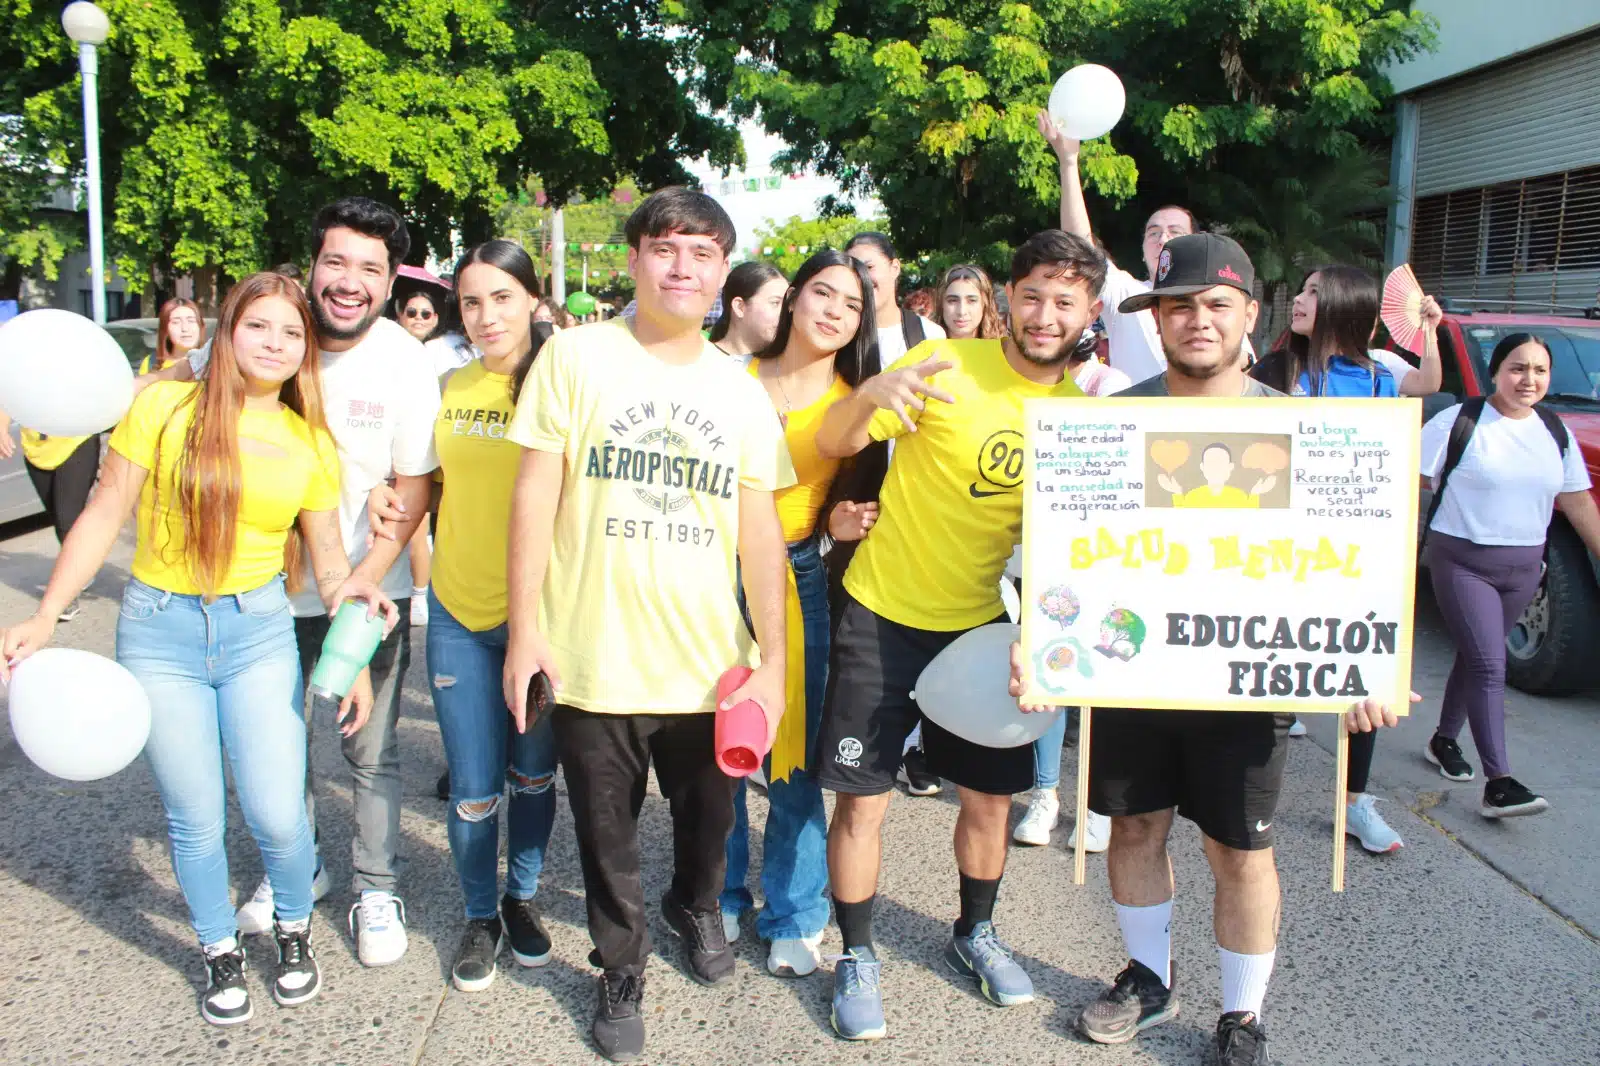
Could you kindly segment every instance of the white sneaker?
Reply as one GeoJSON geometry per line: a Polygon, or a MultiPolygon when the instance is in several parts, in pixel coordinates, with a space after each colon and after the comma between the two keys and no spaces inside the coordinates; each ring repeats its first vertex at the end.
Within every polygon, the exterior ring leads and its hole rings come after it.
{"type": "Polygon", "coordinates": [[[739,914],[724,910],[720,912],[726,941],[731,944],[737,941],[741,932],[739,914]]]}
{"type": "Polygon", "coordinates": [[[805,977],[816,971],[822,961],[820,950],[823,934],[819,933],[810,937],[772,940],[766,967],[772,975],[782,977],[805,977]]]}
{"type": "MultiPolygon", "coordinates": [[[[239,908],[236,914],[236,925],[241,935],[261,935],[271,931],[274,923],[274,893],[268,880],[264,876],[251,899],[239,908]]],[[[325,866],[319,864],[313,878],[312,888],[313,902],[321,901],[329,892],[331,885],[325,866]]]]}
{"type": "Polygon", "coordinates": [[[1374,797],[1368,792],[1347,805],[1346,833],[1357,838],[1365,850],[1375,854],[1385,854],[1400,850],[1404,844],[1398,833],[1389,826],[1376,809],[1374,797]]]}
{"type": "Polygon", "coordinates": [[[1306,727],[1300,719],[1295,718],[1288,730],[1288,736],[1293,737],[1303,737],[1307,735],[1307,731],[1306,727]]]}
{"type": "MultiPolygon", "coordinates": [[[[1087,820],[1087,838],[1085,844],[1085,850],[1090,853],[1104,853],[1109,847],[1111,832],[1111,818],[1089,810],[1087,820]]],[[[1077,826],[1069,836],[1067,846],[1069,850],[1075,850],[1077,843],[1077,826]]]]}
{"type": "Polygon", "coordinates": [[[1026,813],[1014,830],[1013,839],[1017,843],[1034,846],[1045,846],[1049,844],[1051,831],[1057,826],[1059,818],[1059,799],[1055,789],[1035,789],[1026,813]]]}
{"type": "Polygon", "coordinates": [[[410,625],[414,627],[426,627],[429,622],[429,611],[426,588],[414,591],[410,599],[410,625]]]}
{"type": "Polygon", "coordinates": [[[350,929],[357,942],[359,962],[368,967],[377,967],[392,964],[404,956],[408,945],[403,902],[392,893],[380,890],[364,890],[350,911],[349,918],[350,929]]]}

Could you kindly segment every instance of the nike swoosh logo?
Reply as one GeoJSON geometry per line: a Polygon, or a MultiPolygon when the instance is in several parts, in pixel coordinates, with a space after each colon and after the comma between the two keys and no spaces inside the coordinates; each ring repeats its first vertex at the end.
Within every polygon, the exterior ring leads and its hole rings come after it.
{"type": "Polygon", "coordinates": [[[1255,827],[1255,831],[1259,833],[1265,831],[1270,828],[1271,824],[1270,822],[1263,822],[1258,820],[1255,827]]]}
{"type": "Polygon", "coordinates": [[[969,486],[969,493],[973,498],[978,499],[996,496],[1005,494],[1008,490],[982,490],[978,488],[975,482],[969,486]]]}

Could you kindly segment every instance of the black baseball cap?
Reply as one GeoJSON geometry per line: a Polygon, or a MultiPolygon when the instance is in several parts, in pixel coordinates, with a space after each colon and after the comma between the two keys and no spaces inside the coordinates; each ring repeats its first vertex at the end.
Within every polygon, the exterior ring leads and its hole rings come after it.
{"type": "Polygon", "coordinates": [[[1153,307],[1162,296],[1186,296],[1222,285],[1235,287],[1253,299],[1254,269],[1249,257],[1233,239],[1216,233],[1198,233],[1173,238],[1164,245],[1158,259],[1153,289],[1130,297],[1119,303],[1118,312],[1131,313],[1153,307]]]}

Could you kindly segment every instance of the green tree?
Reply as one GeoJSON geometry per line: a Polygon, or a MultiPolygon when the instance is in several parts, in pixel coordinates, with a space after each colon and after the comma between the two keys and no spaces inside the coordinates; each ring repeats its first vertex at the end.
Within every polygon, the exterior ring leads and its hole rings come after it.
{"type": "MultiPolygon", "coordinates": [[[[448,252],[453,232],[470,241],[487,237],[507,194],[535,175],[552,201],[607,190],[630,174],[648,187],[688,178],[678,161],[707,153],[717,163],[737,164],[743,153],[736,131],[695,104],[699,80],[677,76],[690,66],[692,41],[663,27],[654,4],[591,0],[535,8],[486,0],[388,0],[375,6],[324,0],[102,0],[113,29],[100,57],[100,91],[108,244],[119,269],[131,281],[209,266],[231,276],[308,253],[307,220],[316,206],[338,195],[359,192],[397,202],[415,225],[417,255],[448,252]]],[[[26,138],[50,164],[70,174],[81,171],[81,135],[74,50],[58,25],[59,7],[32,0],[0,0],[8,32],[0,41],[0,115],[19,115],[26,138]]],[[[34,172],[31,180],[42,200],[53,178],[34,172]]]]}
{"type": "MultiPolygon", "coordinates": [[[[623,231],[626,220],[644,195],[635,183],[627,180],[605,194],[590,198],[579,194],[566,204],[564,213],[566,290],[570,293],[582,289],[585,260],[590,274],[587,287],[591,292],[602,292],[609,298],[630,299],[634,286],[627,272],[627,246],[623,231]]],[[[553,209],[536,185],[515,203],[506,204],[499,214],[497,232],[521,242],[534,258],[542,278],[549,279],[552,273],[551,220],[553,209]]]]}
{"type": "Polygon", "coordinates": [[[863,231],[885,232],[888,223],[882,218],[861,219],[853,214],[841,214],[815,219],[805,219],[797,215],[780,223],[770,219],[757,229],[753,243],[761,249],[759,259],[771,263],[791,278],[810,255],[825,248],[842,249],[852,236],[863,231]]]}
{"type": "Polygon", "coordinates": [[[1009,244],[1055,220],[1058,191],[1055,161],[1033,125],[1056,77],[1078,62],[1101,62],[1119,73],[1128,93],[1126,117],[1110,135],[1085,146],[1082,165],[1098,229],[1121,259],[1133,260],[1144,209],[1166,201],[1186,202],[1216,173],[1256,182],[1267,176],[1247,170],[1245,147],[1273,148],[1304,174],[1363,145],[1377,145],[1387,132],[1385,62],[1414,53],[1431,41],[1430,23],[1404,0],[1041,0],[1036,5],[986,0],[958,5],[946,0],[680,0],[668,7],[698,40],[710,102],[755,117],[792,146],[785,162],[833,175],[851,191],[876,193],[908,251],[980,252],[988,246],[1009,244]],[[1137,194],[1140,211],[1112,212],[1137,194]]]}

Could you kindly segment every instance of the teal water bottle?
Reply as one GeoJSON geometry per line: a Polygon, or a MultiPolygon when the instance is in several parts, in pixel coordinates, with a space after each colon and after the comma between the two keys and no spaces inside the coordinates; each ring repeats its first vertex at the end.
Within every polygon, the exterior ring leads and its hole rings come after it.
{"type": "Polygon", "coordinates": [[[350,600],[340,605],[321,649],[319,660],[309,681],[312,697],[338,703],[349,693],[360,671],[368,665],[384,635],[385,618],[381,613],[372,619],[367,617],[368,605],[362,601],[350,600]]]}

